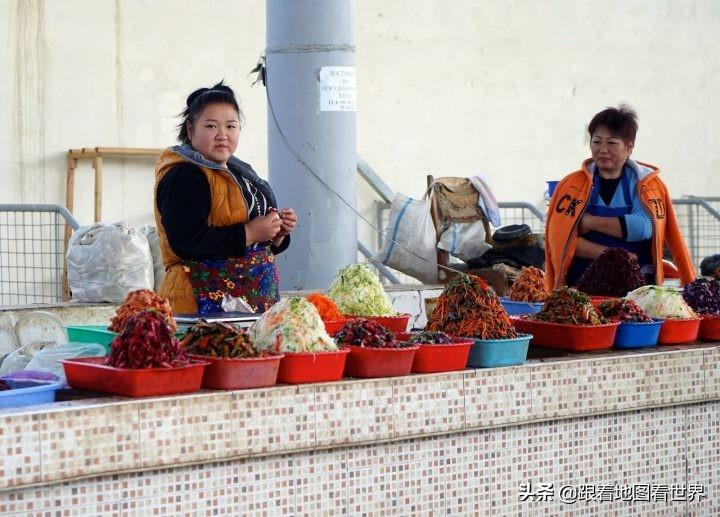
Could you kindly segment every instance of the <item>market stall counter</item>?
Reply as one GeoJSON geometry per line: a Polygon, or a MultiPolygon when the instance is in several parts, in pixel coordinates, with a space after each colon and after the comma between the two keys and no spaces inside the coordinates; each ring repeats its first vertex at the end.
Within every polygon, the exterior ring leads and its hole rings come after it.
{"type": "MultiPolygon", "coordinates": [[[[551,354],[546,350],[521,365],[374,379],[345,379],[333,382],[229,391],[202,390],[193,394],[135,399],[103,397],[0,410],[0,512],[21,514],[69,508],[96,513],[166,511],[211,513],[218,504],[228,510],[291,513],[322,511],[411,512],[415,511],[484,512],[500,506],[508,511],[556,507],[518,502],[520,480],[622,482],[628,479],[702,483],[707,496],[701,501],[683,501],[681,508],[708,509],[718,504],[712,466],[718,458],[716,412],[720,405],[720,343],[710,343],[621,351],[551,354]]],[[[415,322],[424,319],[423,300],[440,291],[417,287],[388,292],[396,309],[411,313],[415,322]]],[[[78,324],[94,323],[69,312],[76,309],[61,308],[66,318],[78,324]]],[[[669,503],[654,501],[641,508],[658,510],[669,503]]],[[[101,309],[93,308],[90,314],[95,319],[101,309]]]]}

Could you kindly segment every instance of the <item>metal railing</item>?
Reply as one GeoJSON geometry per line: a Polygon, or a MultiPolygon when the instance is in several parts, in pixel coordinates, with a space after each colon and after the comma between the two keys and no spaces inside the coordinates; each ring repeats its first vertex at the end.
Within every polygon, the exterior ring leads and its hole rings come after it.
{"type": "Polygon", "coordinates": [[[0,305],[19,305],[37,303],[51,303],[61,301],[63,294],[63,278],[65,254],[64,236],[66,223],[74,230],[79,228],[79,224],[65,208],[59,205],[17,204],[0,204],[0,305]]]}
{"type": "Polygon", "coordinates": [[[544,233],[545,219],[545,214],[533,205],[526,202],[512,202],[499,202],[501,225],[504,226],[519,224],[527,224],[533,233],[544,233]]]}
{"type": "Polygon", "coordinates": [[[707,198],[692,196],[688,196],[684,198],[672,200],[680,228],[693,261],[698,272],[701,261],[708,255],[720,253],[720,211],[717,207],[720,198],[707,198]]]}

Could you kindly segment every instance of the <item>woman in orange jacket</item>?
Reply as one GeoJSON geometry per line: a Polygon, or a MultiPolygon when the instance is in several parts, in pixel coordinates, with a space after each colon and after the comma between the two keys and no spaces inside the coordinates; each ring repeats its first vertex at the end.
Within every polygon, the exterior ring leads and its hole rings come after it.
{"type": "Polygon", "coordinates": [[[583,162],[581,169],[566,176],[558,184],[550,201],[546,222],[546,285],[549,290],[565,285],[574,285],[593,259],[597,258],[606,248],[615,247],[625,248],[636,260],[649,283],[662,284],[664,277],[662,262],[664,244],[668,245],[683,284],[695,279],[695,270],[682,237],[667,188],[659,177],[660,168],[630,159],[637,131],[637,116],[630,107],[623,105],[618,108],[608,108],[595,115],[589,125],[591,157],[583,162]]]}
{"type": "Polygon", "coordinates": [[[233,154],[237,148],[241,127],[242,115],[233,91],[221,82],[210,88],[200,88],[188,96],[178,137],[182,145],[170,147],[162,154],[156,166],[155,199],[155,213],[161,250],[166,272],[159,294],[169,299],[173,312],[204,313],[221,312],[224,298],[242,298],[257,312],[262,312],[279,299],[278,274],[273,257],[287,248],[297,219],[293,208],[278,209],[276,198],[269,184],[258,176],[250,165],[237,159],[233,154]]]}

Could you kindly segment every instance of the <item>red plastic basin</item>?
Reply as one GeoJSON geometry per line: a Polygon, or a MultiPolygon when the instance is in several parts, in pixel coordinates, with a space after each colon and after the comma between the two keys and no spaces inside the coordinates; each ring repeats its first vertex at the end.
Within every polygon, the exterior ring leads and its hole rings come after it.
{"type": "Polygon", "coordinates": [[[326,331],[330,336],[334,336],[344,325],[348,320],[333,320],[331,321],[323,321],[326,331]]]}
{"type": "Polygon", "coordinates": [[[283,354],[264,357],[250,358],[219,358],[196,355],[189,355],[192,359],[209,362],[204,372],[202,382],[202,388],[223,390],[256,388],[272,386],[276,384],[280,362],[283,354]]]}
{"type": "Polygon", "coordinates": [[[415,373],[433,373],[463,370],[467,367],[468,359],[471,349],[474,344],[474,340],[458,338],[455,342],[448,344],[421,344],[419,348],[415,353],[412,365],[411,371],[415,373]]]}
{"type": "Polygon", "coordinates": [[[280,364],[277,382],[291,384],[336,381],[342,378],[347,357],[350,351],[347,347],[336,351],[303,353],[295,353],[285,352],[280,364]]]}
{"type": "Polygon", "coordinates": [[[68,384],[75,388],[85,389],[129,397],[141,397],[165,395],[193,392],[200,389],[204,370],[208,362],[202,361],[185,366],[170,368],[130,369],[117,368],[104,365],[105,357],[86,357],[66,360],[62,361],[68,384]]]}
{"type": "Polygon", "coordinates": [[[581,325],[561,324],[534,320],[517,317],[510,317],[511,321],[518,332],[532,335],[531,345],[541,347],[567,350],[572,351],[585,351],[609,349],[612,347],[619,322],[591,326],[587,325],[581,325]]]}
{"type": "Polygon", "coordinates": [[[414,357],[419,345],[400,348],[380,348],[351,346],[344,374],[349,377],[370,378],[402,376],[410,374],[414,357]]]}
{"type": "Polygon", "coordinates": [[[658,345],[669,345],[689,343],[697,340],[702,319],[698,318],[678,319],[680,318],[666,318],[661,328],[658,340],[658,345]]]}
{"type": "Polygon", "coordinates": [[[346,318],[353,319],[364,318],[376,322],[394,333],[407,331],[410,314],[401,314],[393,316],[367,316],[345,315],[346,318]]]}
{"type": "Polygon", "coordinates": [[[699,339],[705,341],[720,341],[720,316],[712,315],[703,315],[699,330],[699,339]]]}

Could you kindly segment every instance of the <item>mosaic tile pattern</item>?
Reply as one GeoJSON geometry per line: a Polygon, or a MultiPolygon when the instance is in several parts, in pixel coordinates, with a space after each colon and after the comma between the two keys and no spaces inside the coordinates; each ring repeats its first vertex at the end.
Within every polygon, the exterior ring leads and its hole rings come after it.
{"type": "Polygon", "coordinates": [[[703,350],[704,358],[704,365],[706,396],[711,399],[720,399],[720,348],[707,348],[703,350]]]}
{"type": "Polygon", "coordinates": [[[652,355],[645,357],[646,381],[649,395],[648,403],[654,405],[661,405],[698,400],[702,399],[704,395],[704,373],[702,352],[694,350],[686,351],[652,355]]]}
{"type": "Polygon", "coordinates": [[[42,477],[44,481],[49,481],[87,474],[107,472],[136,468],[140,465],[140,449],[138,441],[139,421],[139,406],[134,404],[127,405],[112,405],[67,411],[52,411],[38,417],[41,445],[42,477]]]}
{"type": "Polygon", "coordinates": [[[231,451],[234,430],[231,412],[232,395],[223,393],[213,393],[186,397],[155,400],[151,400],[142,404],[139,411],[140,425],[139,435],[141,459],[142,466],[157,466],[227,457],[231,451]]]}
{"type": "Polygon", "coordinates": [[[315,424],[315,386],[283,386],[267,390],[256,390],[238,391],[232,393],[231,411],[228,419],[233,422],[232,450],[237,454],[278,452],[286,450],[312,448],[316,445],[315,424]]]}
{"type": "Polygon", "coordinates": [[[0,487],[16,486],[40,481],[42,476],[40,458],[40,436],[39,431],[40,425],[37,417],[32,415],[7,415],[0,417],[0,487]]]}
{"type": "Polygon", "coordinates": [[[463,371],[444,374],[422,375],[398,378],[393,381],[394,421],[395,435],[399,437],[410,435],[443,432],[462,429],[465,425],[463,371]]]}
{"type": "Polygon", "coordinates": [[[532,407],[531,400],[532,391],[531,384],[532,369],[521,365],[521,367],[470,370],[465,372],[464,379],[466,424],[468,428],[508,424],[529,419],[532,407]]]}
{"type": "Polygon", "coordinates": [[[645,364],[647,358],[643,356],[628,356],[623,358],[607,359],[595,361],[592,366],[591,382],[596,395],[593,401],[593,410],[598,411],[619,411],[648,406],[650,395],[646,381],[647,370],[645,364]]]}
{"type": "Polygon", "coordinates": [[[341,515],[345,514],[414,515],[609,515],[683,514],[687,508],[690,515],[712,515],[717,513],[718,456],[720,429],[720,402],[551,421],[404,440],[397,442],[229,461],[80,480],[43,487],[0,492],[0,513],[13,515],[341,515]],[[560,486],[603,485],[634,483],[663,484],[684,483],[686,474],[689,481],[705,484],[710,498],[688,506],[685,502],[626,502],[597,500],[566,504],[558,499],[560,486]],[[522,483],[553,483],[555,500],[520,500],[522,483]]]}
{"type": "Polygon", "coordinates": [[[592,411],[594,407],[594,400],[596,396],[591,363],[578,361],[555,364],[544,364],[532,369],[532,391],[533,417],[538,419],[543,418],[552,418],[565,415],[576,415],[592,411]]]}
{"type": "Polygon", "coordinates": [[[720,402],[709,403],[687,406],[687,435],[688,484],[694,483],[704,486],[707,497],[703,500],[688,502],[688,509],[691,515],[720,515],[720,432],[720,402]]]}
{"type": "Polygon", "coordinates": [[[393,398],[393,385],[385,380],[359,380],[359,381],[325,384],[319,384],[315,387],[316,421],[316,439],[319,446],[364,442],[390,438],[394,435],[393,398]]]}
{"type": "Polygon", "coordinates": [[[295,515],[348,515],[347,505],[348,477],[347,454],[345,450],[340,449],[333,451],[318,451],[299,456],[294,472],[295,482],[295,515]]]}

